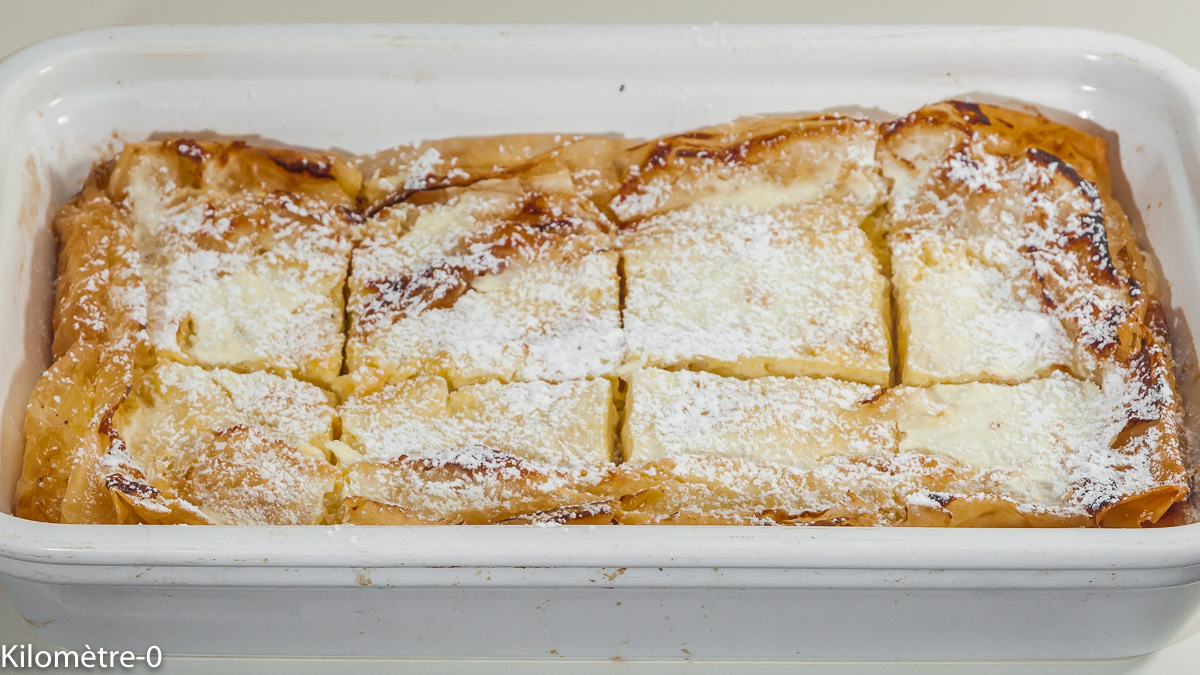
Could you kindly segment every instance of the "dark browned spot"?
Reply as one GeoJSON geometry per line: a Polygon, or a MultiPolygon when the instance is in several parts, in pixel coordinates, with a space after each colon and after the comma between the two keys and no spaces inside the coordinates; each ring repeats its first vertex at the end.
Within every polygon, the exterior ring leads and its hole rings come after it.
{"type": "Polygon", "coordinates": [[[914,125],[917,121],[917,115],[913,113],[901,118],[889,121],[883,124],[882,129],[882,134],[885,138],[907,127],[914,125]]]}
{"type": "MultiPolygon", "coordinates": [[[[640,187],[655,170],[668,166],[674,159],[687,160],[700,159],[732,164],[751,163],[759,149],[772,147],[791,139],[822,132],[803,126],[748,138],[734,143],[722,145],[718,143],[720,136],[710,132],[698,131],[688,132],[659,140],[641,163],[637,172],[631,173],[618,190],[618,197],[625,197],[637,193],[640,187]]],[[[835,121],[843,119],[834,117],[835,121]]]]}
{"type": "Polygon", "coordinates": [[[1095,479],[1088,477],[1084,477],[1073,486],[1073,494],[1080,504],[1091,516],[1122,500],[1121,490],[1112,479],[1095,479]]]}
{"type": "Polygon", "coordinates": [[[1131,407],[1128,411],[1128,423],[1120,436],[1134,435],[1134,428],[1140,424],[1157,422],[1165,417],[1174,402],[1172,387],[1165,374],[1167,367],[1164,356],[1159,349],[1147,346],[1145,342],[1129,360],[1129,369],[1130,377],[1138,386],[1138,405],[1131,407]]]}
{"type": "Polygon", "coordinates": [[[887,392],[887,388],[880,387],[876,392],[864,399],[859,401],[859,405],[869,405],[874,403],[881,399],[887,392]]]}
{"type": "Polygon", "coordinates": [[[597,501],[588,503],[566,506],[527,514],[523,514],[499,521],[499,524],[531,524],[538,523],[545,524],[549,523],[558,524],[612,524],[615,520],[615,512],[614,503],[609,501],[597,501]]]}
{"type": "Polygon", "coordinates": [[[1030,148],[1027,152],[1027,157],[1036,164],[1052,170],[1062,175],[1072,182],[1076,187],[1084,188],[1085,184],[1095,190],[1094,185],[1082,178],[1078,172],[1069,164],[1054,154],[1038,148],[1030,148]]]}
{"type": "Polygon", "coordinates": [[[645,167],[665,166],[673,148],[668,142],[662,141],[656,144],[644,163],[645,167]]]}
{"type": "Polygon", "coordinates": [[[492,480],[496,473],[502,471],[507,475],[513,474],[526,478],[538,473],[527,461],[515,455],[483,445],[461,447],[462,452],[457,456],[448,460],[402,456],[388,463],[397,466],[408,465],[423,473],[432,474],[443,479],[465,479],[475,482],[484,482],[492,480]]]}
{"type": "Polygon", "coordinates": [[[1066,250],[1073,251],[1080,256],[1086,268],[1098,282],[1116,285],[1120,278],[1112,257],[1108,242],[1103,202],[1095,185],[1085,179],[1070,165],[1055,155],[1037,148],[1030,148],[1026,154],[1029,160],[1065,178],[1090,201],[1090,208],[1079,216],[1079,227],[1062,232],[1066,250]]]}
{"type": "Polygon", "coordinates": [[[957,110],[965,120],[973,124],[990,125],[991,123],[990,119],[982,110],[978,104],[959,100],[952,100],[948,103],[957,110]]]}
{"type": "Polygon", "coordinates": [[[111,490],[115,490],[130,496],[145,499],[152,499],[156,498],[161,494],[159,490],[143,482],[131,480],[124,474],[120,473],[116,473],[108,476],[105,481],[105,486],[111,490]]]}
{"type": "Polygon", "coordinates": [[[364,309],[364,320],[370,320],[373,315],[387,311],[401,318],[412,306],[420,304],[423,310],[445,309],[453,306],[479,274],[465,266],[441,262],[428,266],[416,275],[402,275],[398,277],[372,281],[366,284],[366,290],[373,296],[364,309]]]}
{"type": "Polygon", "coordinates": [[[406,201],[420,191],[409,189],[404,189],[399,191],[391,193],[386,196],[367,206],[363,211],[365,217],[370,218],[387,208],[406,201]]]}
{"type": "Polygon", "coordinates": [[[284,150],[267,151],[263,150],[264,154],[276,164],[289,173],[301,173],[319,179],[330,179],[333,166],[332,162],[322,158],[311,157],[300,153],[284,150]]]}
{"type": "Polygon", "coordinates": [[[195,141],[191,139],[181,139],[174,141],[167,141],[166,144],[173,147],[176,153],[180,156],[196,162],[202,162],[208,157],[208,153],[195,141]]]}
{"type": "Polygon", "coordinates": [[[943,507],[947,506],[947,505],[956,498],[953,494],[933,491],[929,491],[925,495],[943,507]]]}

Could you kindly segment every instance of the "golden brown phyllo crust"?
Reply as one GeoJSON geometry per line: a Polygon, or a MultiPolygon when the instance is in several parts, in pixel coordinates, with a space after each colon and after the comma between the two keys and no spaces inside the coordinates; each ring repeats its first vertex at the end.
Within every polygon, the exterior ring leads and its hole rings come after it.
{"type": "MultiPolygon", "coordinates": [[[[929,173],[922,191],[911,191],[904,209],[892,208],[892,236],[932,229],[955,217],[936,212],[949,204],[962,205],[963,221],[953,224],[954,236],[971,236],[1004,220],[988,221],[988,208],[1015,182],[1024,196],[1021,229],[1015,244],[1041,312],[1060,321],[1068,350],[1049,366],[1102,386],[1118,400],[1114,413],[1117,432],[1109,443],[1115,454],[1129,458],[1128,467],[1112,461],[1119,471],[1137,465],[1140,487],[1127,492],[1111,485],[1112,477],[1079,472],[1070,489],[1101,524],[1126,525],[1157,521],[1171,505],[1183,499],[1188,491],[1181,429],[1183,417],[1157,279],[1152,275],[1119,202],[1112,195],[1106,142],[1037,115],[987,105],[953,101],[927,107],[885,125],[879,151],[885,174],[896,177],[892,198],[922,170],[929,173]]],[[[913,378],[926,385],[924,375],[913,378]]]]}
{"type": "Polygon", "coordinates": [[[600,524],[1127,527],[1175,521],[1189,490],[1182,433],[1183,416],[1159,286],[1112,191],[1105,141],[1036,114],[949,100],[885,123],[837,115],[751,118],[646,141],[601,136],[533,134],[424,141],[361,157],[178,138],[133,144],[97,167],[53,221],[59,247],[52,364],[32,392],[25,423],[26,451],[15,513],[45,522],[257,525],[600,524]]]}

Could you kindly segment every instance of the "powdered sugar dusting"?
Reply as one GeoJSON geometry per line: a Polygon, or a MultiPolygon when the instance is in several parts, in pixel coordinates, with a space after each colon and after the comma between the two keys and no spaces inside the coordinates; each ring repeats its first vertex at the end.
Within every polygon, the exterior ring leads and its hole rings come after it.
{"type": "Polygon", "coordinates": [[[640,462],[669,456],[694,455],[736,457],[758,462],[811,466],[830,455],[865,454],[895,451],[894,423],[871,404],[883,392],[882,388],[824,378],[781,378],[773,377],[739,380],[701,372],[672,372],[650,369],[637,372],[631,379],[631,408],[625,430],[630,442],[624,449],[629,460],[640,462]]]}
{"type": "Polygon", "coordinates": [[[238,427],[221,431],[216,438],[194,449],[185,468],[176,466],[174,471],[180,496],[199,507],[220,523],[245,525],[264,524],[313,524],[322,522],[326,514],[325,499],[334,490],[338,472],[323,460],[305,456],[286,444],[274,441],[253,427],[238,427]]]}
{"type": "MultiPolygon", "coordinates": [[[[337,371],[342,340],[340,287],[344,279],[350,250],[349,223],[340,209],[303,196],[238,194],[222,201],[192,200],[164,207],[157,219],[135,223],[147,296],[148,326],[151,343],[166,355],[210,365],[263,368],[300,374],[312,379],[329,379],[337,371]]],[[[137,196],[130,199],[160,199],[161,195],[137,196]]],[[[147,209],[135,204],[130,208],[135,213],[147,209]]]]}
{"type": "Polygon", "coordinates": [[[282,442],[311,456],[324,457],[322,446],[330,438],[334,412],[327,394],[316,386],[263,372],[237,373],[217,369],[212,371],[165,361],[141,377],[130,399],[122,408],[116,422],[118,429],[129,444],[136,461],[153,478],[165,471],[178,459],[180,453],[214,431],[239,425],[247,425],[269,438],[282,442]]]}
{"type": "Polygon", "coordinates": [[[984,150],[980,139],[972,138],[948,152],[942,164],[933,161],[925,182],[896,181],[890,210],[897,230],[889,237],[902,312],[910,313],[908,363],[934,381],[959,381],[987,377],[1015,382],[1044,373],[1054,367],[1067,367],[1082,377],[1095,369],[1089,354],[1115,345],[1117,328],[1131,315],[1131,298],[1113,275],[1104,233],[1104,205],[1094,187],[1045,153],[1031,151],[1018,157],[1002,157],[984,150]],[[1082,240],[1095,252],[1080,256],[1077,245],[1082,240]],[[954,317],[951,322],[936,321],[937,317],[954,317]]]}
{"type": "MultiPolygon", "coordinates": [[[[1169,468],[1180,447],[1174,431],[1178,413],[1166,370],[1169,358],[1153,336],[1136,351],[1124,356],[1131,334],[1148,332],[1141,319],[1149,310],[1140,286],[1115,266],[1108,239],[1111,226],[1120,238],[1124,236],[1096,186],[1059,158],[1040,149],[1022,149],[1007,155],[994,151],[994,140],[977,133],[956,133],[951,141],[936,131],[923,137],[902,127],[884,148],[885,169],[893,179],[890,209],[895,228],[889,237],[906,345],[904,380],[916,384],[980,380],[1018,383],[1051,374],[1051,378],[996,391],[1010,397],[1041,386],[1045,392],[1070,390],[1072,379],[1052,371],[1065,370],[1084,380],[1076,403],[1051,406],[1041,398],[1022,405],[1020,437],[1027,456],[999,462],[1018,474],[1041,465],[1043,480],[1015,484],[1034,492],[1007,493],[1016,502],[1093,514],[1125,498],[1165,484],[1184,484],[1169,468]],[[1141,424],[1132,435],[1122,435],[1133,424],[1141,424]]],[[[985,406],[999,405],[991,396],[985,406]]]]}
{"type": "Polygon", "coordinates": [[[430,177],[436,173],[438,166],[444,163],[440,152],[437,148],[431,147],[423,151],[413,162],[409,167],[403,183],[403,188],[407,190],[417,190],[426,188],[430,177]]]}
{"type": "Polygon", "coordinates": [[[834,455],[808,467],[715,457],[683,455],[672,458],[657,472],[670,479],[663,484],[661,500],[637,507],[624,517],[631,522],[699,522],[756,525],[805,524],[894,525],[904,523],[910,507],[917,505],[940,509],[941,504],[931,496],[933,490],[956,483],[952,469],[925,455],[910,453],[892,453],[854,456],[834,455]]]}
{"type": "Polygon", "coordinates": [[[791,375],[817,373],[886,383],[890,374],[886,281],[867,236],[857,225],[855,212],[830,208],[798,212],[785,209],[762,211],[742,206],[699,205],[651,217],[623,236],[627,293],[624,320],[631,362],[659,366],[692,365],[736,374],[753,373],[754,364],[762,363],[766,372],[791,375]]]}
{"type": "Polygon", "coordinates": [[[542,462],[521,457],[486,446],[468,445],[442,450],[420,458],[401,457],[385,463],[352,465],[348,469],[346,493],[352,498],[366,498],[380,504],[403,509],[425,522],[466,523],[495,522],[518,516],[526,523],[555,523],[583,516],[613,513],[611,502],[596,499],[588,490],[594,488],[606,473],[602,468],[587,476],[542,462]]]}
{"type": "Polygon", "coordinates": [[[619,311],[618,254],[606,250],[612,243],[608,223],[580,202],[527,193],[519,195],[478,191],[448,203],[415,212],[415,223],[398,238],[388,233],[364,243],[354,254],[350,310],[353,320],[348,355],[352,370],[367,362],[383,369],[394,378],[430,372],[442,373],[457,385],[487,379],[560,381],[612,373],[625,351],[619,311]]]}
{"type": "Polygon", "coordinates": [[[521,457],[579,471],[609,463],[612,434],[610,408],[611,385],[605,380],[574,380],[556,384],[541,381],[506,384],[494,382],[466,387],[451,393],[440,378],[423,377],[393,385],[375,394],[348,399],[340,408],[344,438],[369,461],[386,461],[400,457],[429,458],[470,446],[483,446],[521,457]]]}

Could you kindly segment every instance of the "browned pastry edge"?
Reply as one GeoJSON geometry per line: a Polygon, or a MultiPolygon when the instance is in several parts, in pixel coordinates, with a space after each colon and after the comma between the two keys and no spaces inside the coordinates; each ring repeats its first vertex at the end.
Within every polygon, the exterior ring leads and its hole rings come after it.
{"type": "Polygon", "coordinates": [[[879,127],[876,123],[865,119],[834,114],[819,114],[799,117],[749,117],[722,124],[649,140],[627,148],[614,159],[621,179],[612,202],[612,208],[643,195],[656,184],[663,183],[672,186],[670,195],[651,209],[638,209],[637,215],[619,218],[623,227],[631,227],[642,218],[689,203],[709,190],[712,186],[690,183],[699,176],[729,177],[752,168],[775,181],[803,180],[822,160],[802,152],[793,152],[808,143],[830,142],[865,128],[874,132],[879,127]]]}
{"type": "Polygon", "coordinates": [[[359,199],[362,212],[369,217],[390,206],[419,198],[423,192],[468,186],[484,180],[500,178],[535,180],[541,176],[561,172],[570,175],[582,195],[590,199],[603,210],[616,192],[619,180],[616,164],[617,154],[636,141],[606,136],[571,134],[515,134],[481,137],[462,137],[420,142],[388,149],[360,158],[358,164],[366,178],[359,199]],[[423,167],[420,160],[428,152],[440,159],[435,166],[423,167]],[[376,184],[381,177],[400,183],[392,189],[385,189],[376,184]]]}
{"type": "Polygon", "coordinates": [[[112,505],[95,498],[95,464],[110,445],[112,416],[132,385],[135,368],[149,360],[149,348],[145,341],[144,319],[124,304],[125,295],[141,282],[130,255],[135,249],[123,214],[100,191],[98,184],[108,173],[109,165],[100,165],[84,190],[61,209],[54,226],[60,241],[60,273],[56,293],[54,363],[34,387],[25,419],[25,454],[23,471],[17,483],[15,512],[18,516],[49,521],[77,522],[104,521],[113,516],[112,505]]]}
{"type": "MultiPolygon", "coordinates": [[[[1061,190],[1076,190],[1093,199],[1091,211],[1079,215],[1079,232],[1052,242],[1057,248],[1044,257],[1056,268],[1056,256],[1070,257],[1077,268],[1085,270],[1090,288],[1112,288],[1125,299],[1119,315],[1095,316],[1090,319],[1108,324],[1115,339],[1103,342],[1077,341],[1102,362],[1113,364],[1139,385],[1140,400],[1152,402],[1154,409],[1145,419],[1137,418],[1131,405],[1128,422],[1113,446],[1120,452],[1137,453],[1143,436],[1152,433],[1158,440],[1151,469],[1161,485],[1141,493],[1092,497],[1088,485],[1076,486],[1077,495],[1099,525],[1130,526],[1156,522],[1174,503],[1185,498],[1189,490],[1185,467],[1182,427],[1182,403],[1175,383],[1174,366],[1163,310],[1157,296],[1156,280],[1150,276],[1126,214],[1111,193],[1106,141],[1052,121],[1041,115],[963,101],[946,101],[922,108],[884,125],[879,151],[884,154],[894,137],[919,128],[955,130],[961,137],[959,146],[981,141],[987,153],[1010,158],[1025,158],[1052,170],[1061,190]]],[[[1056,283],[1056,279],[1038,275],[1043,303],[1050,310],[1072,303],[1071,290],[1056,283]]],[[[1028,248],[1024,253],[1032,257],[1044,252],[1028,248]]],[[[1071,327],[1078,334],[1083,332],[1077,324],[1071,327]]]]}
{"type": "MultiPolygon", "coordinates": [[[[163,498],[134,467],[119,466],[105,477],[98,469],[102,456],[119,457],[125,443],[113,425],[113,416],[130,391],[138,374],[151,368],[156,358],[146,338],[145,295],[129,213],[122,203],[129,179],[124,172],[130,153],[155,152],[174,161],[174,175],[199,185],[206,167],[211,189],[237,191],[249,186],[267,193],[286,192],[333,200],[349,211],[362,184],[347,160],[328,155],[250,146],[242,142],[200,143],[185,138],[129,145],[117,159],[96,164],[81,191],[59,209],[53,225],[59,246],[54,323],[53,364],[39,380],[31,394],[25,420],[25,452],[22,472],[17,482],[14,514],[39,521],[88,523],[154,522],[160,504],[147,510],[135,508],[163,498]]],[[[170,504],[165,522],[204,522],[204,516],[186,505],[170,504]]]]}

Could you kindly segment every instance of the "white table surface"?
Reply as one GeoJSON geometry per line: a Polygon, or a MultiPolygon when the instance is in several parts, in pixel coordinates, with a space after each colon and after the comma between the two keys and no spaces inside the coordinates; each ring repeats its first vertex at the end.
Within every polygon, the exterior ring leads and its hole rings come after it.
{"type": "MultiPolygon", "coordinates": [[[[1008,0],[999,3],[974,0],[820,0],[816,2],[777,0],[617,0],[578,2],[567,0],[426,0],[422,2],[363,0],[0,0],[0,56],[52,36],[83,29],[115,25],[170,23],[323,22],[453,22],[474,23],[579,22],[632,23],[917,23],[1057,25],[1093,28],[1123,33],[1163,48],[1191,64],[1200,65],[1200,0],[1008,0]]],[[[411,671],[440,673],[479,672],[559,672],[565,664],[557,660],[488,661],[408,660],[319,660],[280,658],[168,657],[156,673],[230,672],[293,673],[338,671],[360,673],[411,671]]],[[[965,671],[964,662],[754,662],[600,660],[571,662],[575,669],[590,672],[727,672],[731,671],[825,673],[868,672],[934,675],[965,671]]],[[[971,662],[969,670],[980,673],[1086,673],[1090,674],[1200,672],[1200,614],[1172,644],[1146,657],[1111,661],[971,662]]],[[[0,644],[31,643],[42,648],[51,646],[17,611],[9,599],[0,594],[0,644]]]]}

